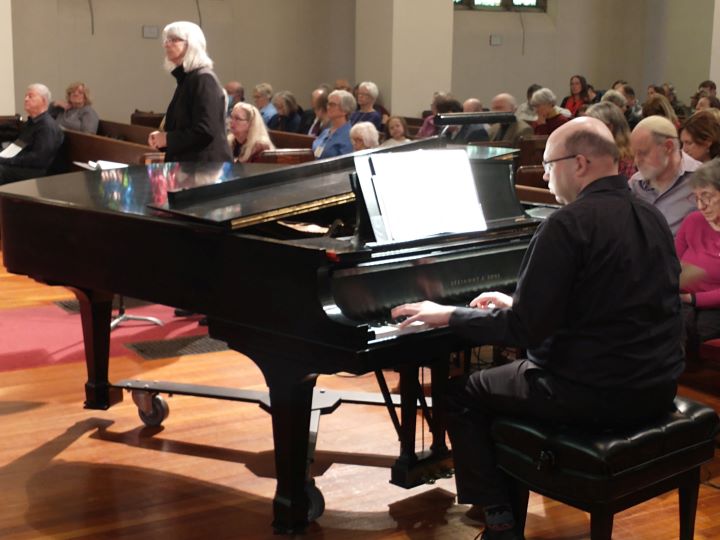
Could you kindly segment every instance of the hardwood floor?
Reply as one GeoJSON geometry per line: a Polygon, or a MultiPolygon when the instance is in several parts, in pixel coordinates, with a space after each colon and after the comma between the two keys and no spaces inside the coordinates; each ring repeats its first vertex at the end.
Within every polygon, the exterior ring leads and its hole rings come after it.
{"type": "MultiPolygon", "coordinates": [[[[107,411],[83,410],[84,364],[74,363],[0,373],[0,416],[3,428],[0,438],[0,539],[196,539],[273,538],[270,523],[274,489],[271,428],[268,415],[255,405],[178,396],[169,398],[171,413],[161,429],[143,428],[130,398],[107,411]]],[[[334,414],[322,417],[313,472],[326,500],[326,511],[304,537],[313,540],[358,539],[472,539],[480,526],[464,517],[465,507],[454,504],[455,487],[452,478],[408,491],[389,484],[389,468],[399,448],[387,412],[381,407],[342,405],[334,414]]],[[[263,379],[250,360],[232,351],[144,362],[130,355],[111,359],[111,380],[134,377],[264,389],[263,379]]],[[[615,540],[677,538],[677,494],[670,493],[615,516],[615,540]]],[[[590,519],[583,513],[532,493],[526,532],[528,539],[587,539],[590,519]]],[[[0,270],[0,309],[37,305],[72,296],[64,289],[47,287],[0,270]]],[[[714,484],[701,486],[696,533],[697,539],[720,539],[720,456],[703,473],[714,484]]],[[[682,392],[720,408],[720,371],[708,369],[687,374],[682,392]]],[[[373,376],[353,377],[321,377],[317,387],[376,391],[373,376]]]]}

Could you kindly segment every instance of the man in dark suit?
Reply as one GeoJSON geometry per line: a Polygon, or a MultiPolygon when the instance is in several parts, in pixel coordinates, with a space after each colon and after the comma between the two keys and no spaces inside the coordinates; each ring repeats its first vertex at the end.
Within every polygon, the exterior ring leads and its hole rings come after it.
{"type": "MultiPolygon", "coordinates": [[[[509,146],[518,147],[521,137],[533,135],[533,128],[523,120],[517,119],[516,122],[509,124],[493,124],[489,130],[489,141],[508,141],[509,146]]],[[[517,103],[515,99],[511,94],[505,93],[501,93],[494,97],[491,102],[491,110],[495,112],[510,112],[515,113],[517,107],[517,103]]]]}
{"type": "Polygon", "coordinates": [[[24,99],[24,107],[28,116],[28,120],[15,141],[0,154],[0,185],[20,180],[38,177],[46,175],[59,150],[64,138],[63,131],[47,111],[51,97],[49,89],[43,84],[32,84],[27,89],[24,99]]]}

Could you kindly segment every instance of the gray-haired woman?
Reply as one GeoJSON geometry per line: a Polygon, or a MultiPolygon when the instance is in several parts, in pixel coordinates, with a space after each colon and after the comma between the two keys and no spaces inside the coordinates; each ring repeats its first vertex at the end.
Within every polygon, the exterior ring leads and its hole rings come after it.
{"type": "Polygon", "coordinates": [[[191,22],[180,21],[166,25],[162,35],[166,58],[165,67],[177,79],[177,87],[166,112],[164,130],[151,132],[147,144],[159,150],[165,150],[165,161],[189,161],[193,162],[228,161],[232,159],[225,135],[225,96],[222,86],[212,70],[213,64],[206,51],[206,40],[200,27],[191,22]]]}

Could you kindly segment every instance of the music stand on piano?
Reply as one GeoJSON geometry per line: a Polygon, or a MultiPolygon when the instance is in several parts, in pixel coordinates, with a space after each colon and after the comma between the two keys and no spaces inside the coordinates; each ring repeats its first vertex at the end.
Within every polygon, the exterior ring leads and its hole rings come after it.
{"type": "Polygon", "coordinates": [[[131,320],[148,322],[159,326],[163,326],[163,322],[159,319],[155,317],[133,315],[126,313],[125,304],[123,295],[118,295],[118,314],[112,320],[110,324],[110,330],[113,330],[125,321],[131,320]]]}

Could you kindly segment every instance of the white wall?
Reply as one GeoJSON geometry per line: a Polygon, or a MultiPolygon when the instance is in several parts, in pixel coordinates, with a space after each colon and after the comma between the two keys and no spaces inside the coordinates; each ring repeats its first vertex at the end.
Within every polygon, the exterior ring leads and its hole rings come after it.
{"type": "MultiPolygon", "coordinates": [[[[498,13],[443,10],[441,16],[427,17],[427,10],[435,10],[435,3],[448,0],[209,0],[199,0],[208,47],[220,80],[240,79],[248,91],[259,82],[270,81],[276,90],[291,89],[305,107],[310,93],[320,82],[332,82],[338,78],[375,80],[396,111],[415,116],[428,107],[432,90],[450,90],[460,99],[477,96],[486,104],[499,91],[509,91],[521,99],[530,83],[537,82],[553,88],[560,98],[567,93],[570,74],[579,73],[601,89],[617,78],[627,79],[643,99],[647,83],[673,82],[681,99],[686,101],[701,80],[709,77],[713,20],[718,19],[716,34],[720,33],[720,12],[716,18],[714,0],[549,0],[549,13],[498,13]],[[504,43],[497,48],[489,45],[490,34],[500,35],[504,43]],[[387,60],[392,51],[402,61],[402,70],[387,60]],[[450,88],[437,88],[441,81],[450,79],[450,88]]],[[[24,89],[32,82],[45,82],[59,98],[70,81],[83,80],[90,86],[101,118],[127,122],[134,108],[164,112],[175,84],[162,67],[163,51],[159,39],[142,39],[141,25],[163,26],[174,20],[199,21],[195,0],[93,0],[95,27],[92,35],[88,0],[0,0],[0,24],[6,24],[12,2],[12,32],[0,32],[0,50],[14,50],[14,108],[4,113],[21,112],[24,89]]],[[[0,83],[0,107],[4,107],[2,89],[13,82],[0,83]]]]}
{"type": "Polygon", "coordinates": [[[709,76],[714,0],[550,0],[548,13],[496,13],[484,11],[456,11],[454,30],[453,90],[459,98],[479,97],[486,105],[495,93],[509,91],[522,100],[530,83],[546,85],[555,91],[560,98],[568,93],[568,82],[572,74],[582,74],[598,88],[605,89],[615,80],[621,78],[633,85],[639,97],[643,98],[648,84],[669,81],[674,84],[680,98],[686,101],[699,82],[709,76]],[[492,47],[489,43],[490,34],[502,36],[503,45],[492,47]]]}
{"type": "MultiPolygon", "coordinates": [[[[175,81],[162,69],[163,49],[159,39],[142,39],[142,25],[156,25],[161,30],[167,23],[177,20],[199,22],[196,4],[194,0],[93,0],[95,27],[92,35],[89,0],[12,0],[15,55],[15,107],[22,111],[22,95],[26,86],[33,82],[43,82],[49,86],[55,97],[61,97],[68,83],[77,80],[85,81],[91,89],[100,118],[128,122],[133,109],[164,111],[172,95],[175,81]]],[[[354,78],[354,22],[355,0],[201,0],[202,24],[208,43],[208,52],[215,62],[215,70],[222,82],[234,79],[242,81],[248,91],[259,82],[270,81],[276,90],[291,89],[302,104],[308,104],[310,91],[321,81],[333,82],[338,77],[354,78]]]]}
{"type": "Polygon", "coordinates": [[[13,37],[11,13],[11,4],[10,0],[0,0],[0,73],[4,74],[0,81],[0,115],[10,115],[15,114],[14,85],[13,46],[13,37]]]}

